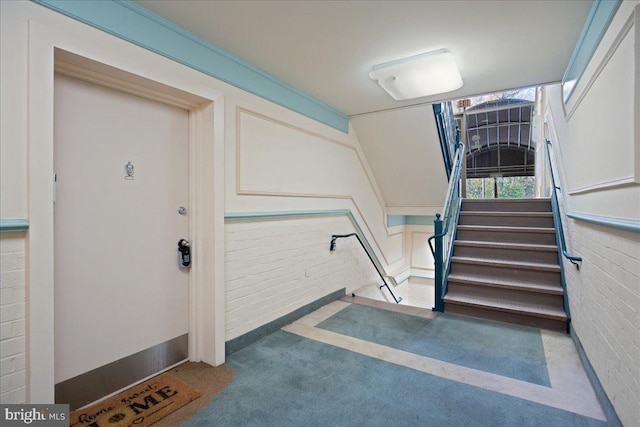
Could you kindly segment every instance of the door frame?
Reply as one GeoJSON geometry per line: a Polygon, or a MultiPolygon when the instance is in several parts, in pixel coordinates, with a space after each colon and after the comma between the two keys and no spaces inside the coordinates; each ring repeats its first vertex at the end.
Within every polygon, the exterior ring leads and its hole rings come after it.
{"type": "Polygon", "coordinates": [[[29,25],[28,82],[28,207],[30,226],[27,236],[27,371],[28,401],[32,403],[53,403],[55,398],[54,353],[54,194],[53,177],[54,71],[56,67],[56,52],[63,52],[67,62],[85,65],[84,61],[105,66],[89,72],[79,71],[76,76],[84,80],[95,78],[98,83],[146,97],[182,106],[189,110],[189,231],[193,249],[193,265],[189,274],[189,360],[202,361],[215,366],[224,363],[224,102],[223,93],[211,87],[213,79],[185,66],[91,28],[73,34],[30,20],[29,25]]]}

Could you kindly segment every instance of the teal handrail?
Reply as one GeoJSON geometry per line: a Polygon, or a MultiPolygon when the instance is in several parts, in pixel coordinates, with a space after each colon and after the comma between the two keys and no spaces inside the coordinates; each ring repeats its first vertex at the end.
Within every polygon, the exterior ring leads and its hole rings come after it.
{"type": "Polygon", "coordinates": [[[334,251],[336,246],[336,240],[340,238],[346,238],[354,236],[358,241],[376,270],[379,276],[382,281],[382,285],[378,286],[380,290],[385,286],[393,298],[395,302],[399,304],[402,300],[402,297],[396,297],[389,286],[376,262],[363,242],[360,237],[357,233],[349,233],[351,234],[339,235],[332,235],[330,246],[330,251],[334,251]]]}
{"type": "Polygon", "coordinates": [[[552,146],[551,142],[547,140],[547,151],[546,156],[548,160],[552,186],[551,193],[551,201],[553,217],[556,233],[556,244],[560,249],[558,259],[560,267],[561,285],[564,292],[563,296],[565,313],[567,317],[567,333],[570,333],[570,327],[571,317],[567,291],[566,286],[566,280],[562,255],[566,258],[580,270],[581,257],[571,255],[567,251],[559,205],[558,200],[557,191],[562,189],[556,185],[553,170],[553,166],[550,153],[552,146]]]}
{"type": "Polygon", "coordinates": [[[435,103],[433,107],[443,158],[447,179],[450,179],[453,167],[452,163],[457,145],[460,140],[459,130],[456,123],[451,102],[435,103]]]}
{"type": "Polygon", "coordinates": [[[562,189],[556,185],[553,170],[553,166],[550,155],[550,151],[552,147],[551,141],[547,140],[546,141],[548,147],[546,155],[549,165],[549,173],[551,177],[552,185],[551,198],[553,214],[558,244],[564,257],[568,259],[571,263],[575,265],[578,270],[580,269],[580,262],[582,262],[582,257],[570,255],[567,250],[559,208],[559,205],[557,195],[557,191],[562,189]]]}
{"type": "Polygon", "coordinates": [[[458,143],[454,158],[452,172],[443,209],[444,219],[440,220],[440,214],[436,214],[436,220],[434,220],[434,235],[429,237],[428,243],[434,258],[435,268],[435,297],[433,310],[441,312],[444,311],[444,296],[447,290],[447,277],[450,266],[450,261],[453,250],[453,243],[455,239],[455,231],[458,220],[462,200],[460,188],[460,179],[465,150],[465,145],[462,143],[458,143]],[[435,247],[432,245],[435,240],[435,247]]]}

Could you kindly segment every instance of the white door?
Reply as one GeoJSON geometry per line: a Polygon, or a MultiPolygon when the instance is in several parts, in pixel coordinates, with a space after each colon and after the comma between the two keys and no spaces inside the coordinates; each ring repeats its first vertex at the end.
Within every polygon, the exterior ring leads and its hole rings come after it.
{"type": "Polygon", "coordinates": [[[57,178],[54,211],[55,249],[55,380],[57,384],[143,351],[157,347],[188,333],[188,270],[178,267],[178,240],[188,238],[188,212],[179,213],[179,207],[188,208],[188,111],[139,97],[55,74],[54,167],[57,178]]]}

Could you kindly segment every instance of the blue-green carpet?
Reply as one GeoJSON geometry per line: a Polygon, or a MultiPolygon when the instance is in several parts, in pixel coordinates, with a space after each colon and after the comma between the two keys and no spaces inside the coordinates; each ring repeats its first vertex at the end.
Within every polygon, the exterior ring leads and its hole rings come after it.
{"type": "Polygon", "coordinates": [[[316,326],[317,327],[401,350],[451,363],[549,387],[550,385],[540,330],[526,327],[448,314],[440,314],[432,320],[364,306],[353,304],[316,326]]]}
{"type": "Polygon", "coordinates": [[[225,389],[183,425],[190,426],[472,426],[607,426],[603,422],[558,409],[434,376],[295,335],[280,330],[229,356],[226,363],[238,372],[225,389]]]}

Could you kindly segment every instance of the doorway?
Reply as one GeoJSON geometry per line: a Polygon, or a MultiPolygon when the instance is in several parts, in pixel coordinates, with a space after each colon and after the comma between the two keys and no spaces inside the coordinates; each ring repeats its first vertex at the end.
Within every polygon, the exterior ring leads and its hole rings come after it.
{"type": "MultiPolygon", "coordinates": [[[[54,216],[54,71],[81,80],[182,108],[189,112],[189,233],[191,237],[192,263],[189,278],[189,323],[188,356],[191,361],[202,361],[215,366],[224,363],[224,128],[225,117],[224,95],[213,78],[138,47],[107,36],[99,42],[79,31],[63,31],[31,21],[29,25],[28,72],[28,204],[29,230],[27,236],[28,267],[27,280],[27,322],[28,400],[34,402],[54,402],[56,393],[55,351],[54,216]]],[[[99,31],[91,36],[102,37],[99,31]]],[[[133,175],[140,174],[139,166],[133,175]]]]}
{"type": "Polygon", "coordinates": [[[54,171],[55,175],[54,240],[55,367],[56,401],[78,405],[87,403],[187,359],[189,323],[189,268],[179,265],[177,244],[180,239],[189,239],[189,111],[180,108],[62,75],[56,73],[54,81],[54,171]]]}

